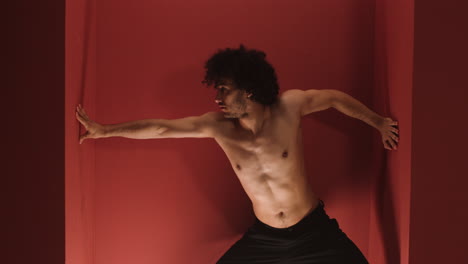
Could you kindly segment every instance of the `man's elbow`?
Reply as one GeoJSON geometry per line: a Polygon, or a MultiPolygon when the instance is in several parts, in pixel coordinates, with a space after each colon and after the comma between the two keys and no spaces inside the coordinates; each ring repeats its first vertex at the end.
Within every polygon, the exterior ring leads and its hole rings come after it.
{"type": "Polygon", "coordinates": [[[347,94],[341,91],[333,89],[328,89],[327,91],[326,89],[327,95],[327,101],[330,107],[336,108],[338,107],[346,100],[347,94]]]}

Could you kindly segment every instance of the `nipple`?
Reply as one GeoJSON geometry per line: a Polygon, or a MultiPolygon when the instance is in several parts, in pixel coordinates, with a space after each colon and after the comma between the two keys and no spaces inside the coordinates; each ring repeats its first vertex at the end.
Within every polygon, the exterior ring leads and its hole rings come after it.
{"type": "Polygon", "coordinates": [[[288,156],[288,152],[286,151],[285,150],[282,154],[282,157],[286,158],[288,156]]]}
{"type": "Polygon", "coordinates": [[[238,164],[236,164],[236,168],[239,170],[241,170],[241,166],[238,164]]]}

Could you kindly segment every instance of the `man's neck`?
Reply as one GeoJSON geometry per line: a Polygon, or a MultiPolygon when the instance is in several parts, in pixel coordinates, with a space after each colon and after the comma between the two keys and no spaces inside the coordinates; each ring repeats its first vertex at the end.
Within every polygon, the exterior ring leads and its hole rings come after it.
{"type": "Polygon", "coordinates": [[[265,120],[269,119],[271,115],[271,108],[267,106],[265,106],[258,104],[259,105],[252,106],[251,111],[244,117],[239,118],[238,120],[241,127],[250,132],[255,136],[261,131],[265,123],[265,120]]]}

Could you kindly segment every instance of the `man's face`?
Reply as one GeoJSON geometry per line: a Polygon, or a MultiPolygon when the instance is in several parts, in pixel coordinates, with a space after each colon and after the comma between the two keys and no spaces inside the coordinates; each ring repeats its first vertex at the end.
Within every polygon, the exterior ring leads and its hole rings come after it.
{"type": "Polygon", "coordinates": [[[215,102],[221,107],[221,111],[223,111],[226,118],[238,118],[243,117],[246,113],[247,108],[248,104],[247,96],[244,90],[237,89],[236,85],[230,79],[224,79],[215,84],[215,88],[217,92],[215,102]]]}

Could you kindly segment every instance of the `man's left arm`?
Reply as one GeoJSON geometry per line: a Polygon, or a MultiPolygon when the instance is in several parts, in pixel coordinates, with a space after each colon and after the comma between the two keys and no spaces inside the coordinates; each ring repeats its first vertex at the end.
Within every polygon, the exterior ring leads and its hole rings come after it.
{"type": "Polygon", "coordinates": [[[343,113],[351,117],[359,119],[380,131],[382,135],[382,142],[386,149],[396,149],[398,144],[399,138],[398,122],[393,120],[388,117],[383,117],[374,112],[362,103],[351,96],[345,93],[338,90],[333,90],[329,89],[331,90],[327,90],[331,96],[331,106],[343,113]]]}

